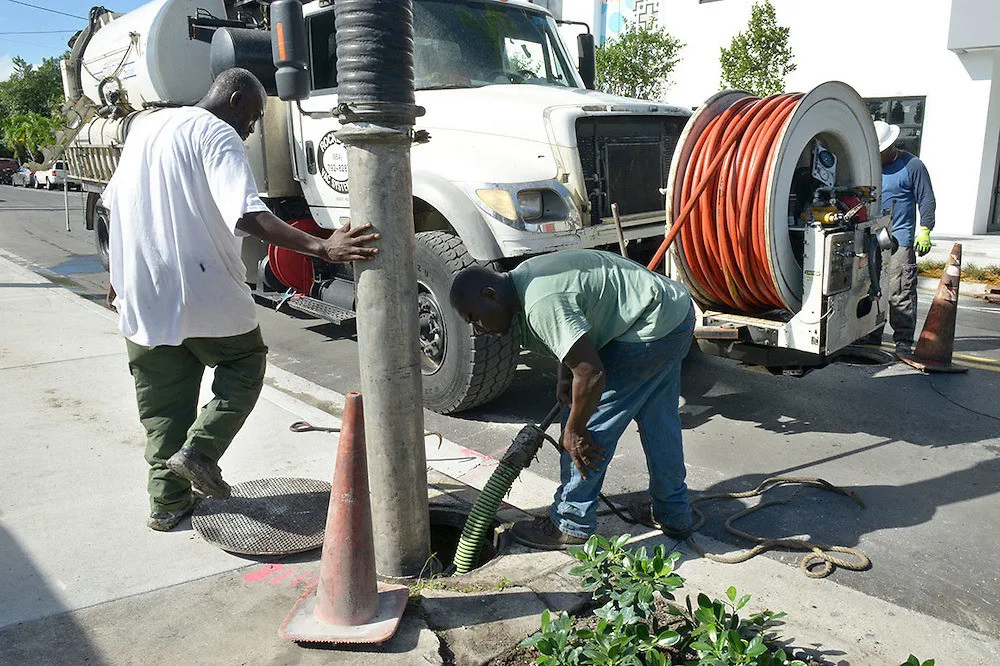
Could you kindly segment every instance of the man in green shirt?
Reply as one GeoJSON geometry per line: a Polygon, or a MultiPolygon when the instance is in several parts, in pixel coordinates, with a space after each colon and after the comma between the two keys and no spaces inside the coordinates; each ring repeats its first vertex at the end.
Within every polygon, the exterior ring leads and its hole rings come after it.
{"type": "Polygon", "coordinates": [[[694,322],[693,304],[685,287],[617,255],[594,250],[571,250],[530,258],[508,273],[495,273],[479,266],[468,267],[454,277],[450,303],[481,335],[507,332],[516,314],[525,348],[560,360],[557,398],[570,408],[562,433],[561,483],[548,517],[517,523],[512,531],[517,541],[536,548],[557,549],[584,542],[596,529],[597,504],[607,467],[624,430],[633,420],[637,421],[650,477],[651,506],[638,508],[641,517],[670,536],[682,539],[690,534],[693,521],[687,493],[678,410],[681,362],[691,344],[694,322]]]}

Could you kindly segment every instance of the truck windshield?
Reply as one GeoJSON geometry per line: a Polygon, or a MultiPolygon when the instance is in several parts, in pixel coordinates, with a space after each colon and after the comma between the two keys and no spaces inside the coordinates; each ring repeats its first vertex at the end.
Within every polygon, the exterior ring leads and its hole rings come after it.
{"type": "Polygon", "coordinates": [[[415,86],[418,90],[479,87],[494,84],[528,84],[569,87],[578,85],[558,41],[555,22],[550,16],[524,8],[506,4],[453,0],[415,0],[414,5],[414,42],[415,86]]]}

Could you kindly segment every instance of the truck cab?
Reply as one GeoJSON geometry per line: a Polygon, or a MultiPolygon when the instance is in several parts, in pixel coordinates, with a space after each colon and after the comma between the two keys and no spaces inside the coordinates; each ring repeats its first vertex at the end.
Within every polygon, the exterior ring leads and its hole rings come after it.
{"type": "MultiPolygon", "coordinates": [[[[544,7],[521,1],[414,0],[414,79],[417,104],[424,109],[412,151],[413,189],[425,401],[430,408],[447,413],[469,408],[494,398],[510,384],[518,349],[515,333],[500,339],[477,337],[446,305],[452,275],[475,260],[505,270],[530,255],[569,248],[610,246],[618,241],[610,205],[617,203],[625,239],[633,242],[634,257],[651,252],[664,230],[663,194],[672,155],[689,112],[664,104],[617,97],[586,88],[561,37],[556,20],[544,7]]],[[[291,167],[313,220],[322,228],[336,228],[349,219],[346,148],[335,138],[339,125],[332,112],[338,106],[334,6],[329,3],[309,3],[304,12],[309,45],[312,90],[309,98],[286,107],[290,117],[291,167]]],[[[332,274],[316,288],[322,301],[351,293],[334,285],[339,276],[332,274]]],[[[354,305],[342,299],[334,304],[349,310],[354,305]]]]}

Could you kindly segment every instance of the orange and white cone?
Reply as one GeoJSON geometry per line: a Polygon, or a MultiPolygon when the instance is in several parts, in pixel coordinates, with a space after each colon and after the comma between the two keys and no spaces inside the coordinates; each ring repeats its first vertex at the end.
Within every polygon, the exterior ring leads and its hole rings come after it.
{"type": "Polygon", "coordinates": [[[904,362],[924,372],[967,372],[967,368],[957,366],[952,363],[962,259],[962,245],[955,242],[913,354],[899,356],[904,362]]]}
{"type": "Polygon", "coordinates": [[[377,581],[365,441],[362,399],[360,393],[349,393],[345,404],[321,559],[319,583],[299,599],[281,626],[279,636],[284,639],[300,642],[349,643],[380,643],[395,635],[408,598],[408,589],[402,585],[383,584],[377,581]]]}

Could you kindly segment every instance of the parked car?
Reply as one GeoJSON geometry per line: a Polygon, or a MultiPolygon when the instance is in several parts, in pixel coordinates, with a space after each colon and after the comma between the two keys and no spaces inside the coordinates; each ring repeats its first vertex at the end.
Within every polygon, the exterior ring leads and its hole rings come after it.
{"type": "MultiPolygon", "coordinates": [[[[65,181],[66,183],[67,174],[64,162],[60,160],[54,163],[51,168],[44,170],[39,170],[34,173],[35,181],[35,187],[40,188],[44,187],[50,189],[63,188],[65,181]]],[[[81,189],[81,182],[72,180],[69,181],[69,189],[81,189]]]]}
{"type": "Polygon", "coordinates": [[[12,175],[20,168],[17,160],[10,158],[0,158],[0,184],[11,184],[12,175]]]}
{"type": "Polygon", "coordinates": [[[11,175],[11,184],[15,186],[31,187],[34,186],[34,175],[32,171],[26,167],[21,166],[11,175]]]}

